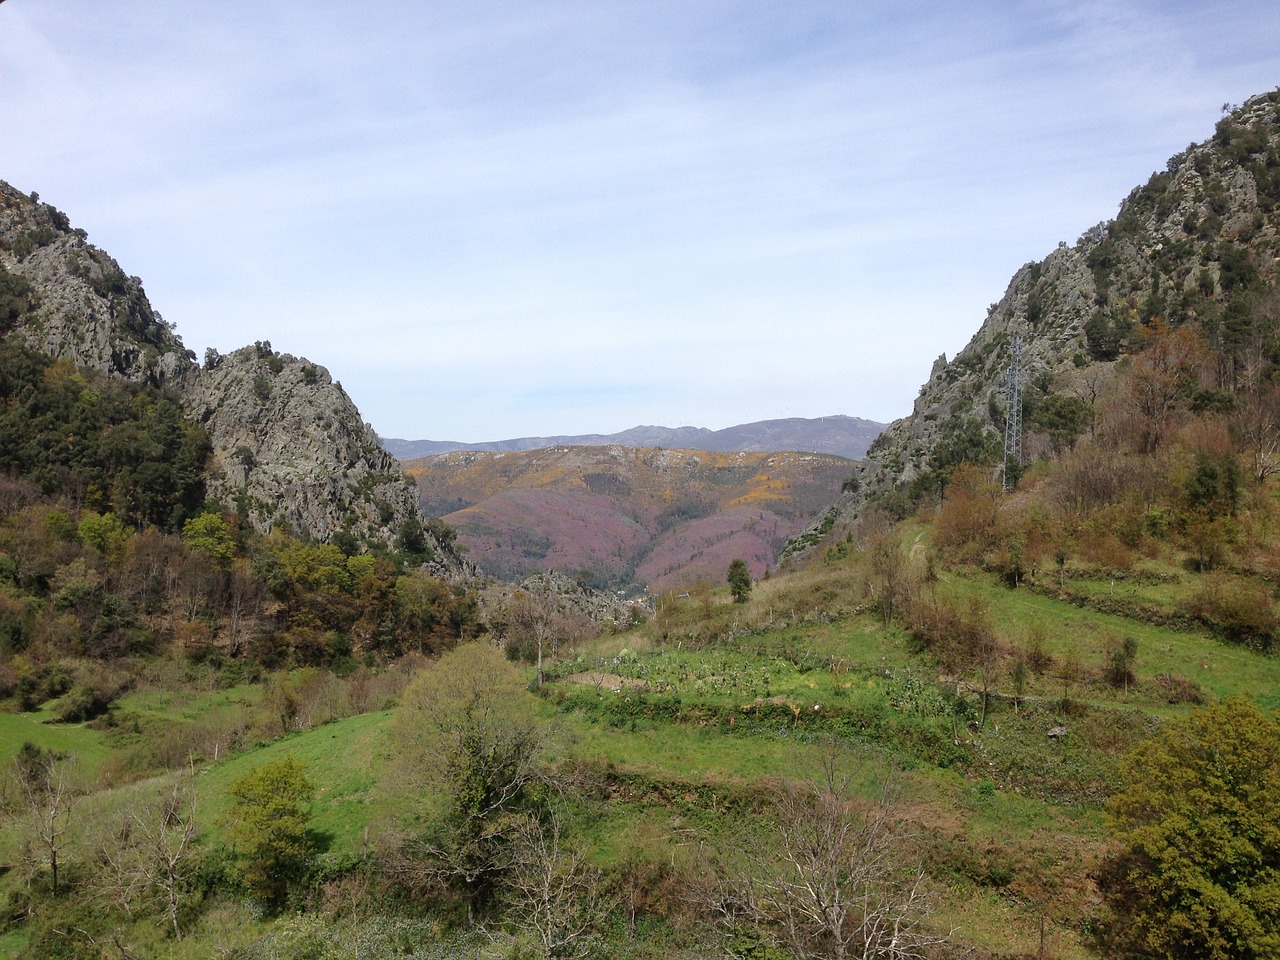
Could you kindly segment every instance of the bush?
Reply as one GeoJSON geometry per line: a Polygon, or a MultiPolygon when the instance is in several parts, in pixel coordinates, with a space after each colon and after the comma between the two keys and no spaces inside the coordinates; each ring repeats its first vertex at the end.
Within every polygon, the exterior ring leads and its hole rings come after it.
{"type": "Polygon", "coordinates": [[[1280,621],[1276,617],[1271,598],[1265,590],[1241,583],[1215,583],[1202,590],[1190,599],[1185,606],[1187,614],[1226,640],[1266,652],[1273,650],[1280,621]]]}
{"type": "Polygon", "coordinates": [[[1193,957],[1276,957],[1280,951],[1280,891],[1274,877],[1280,842],[1275,827],[1280,805],[1280,724],[1250,703],[1235,698],[1170,723],[1159,734],[1136,748],[1120,770],[1125,789],[1108,800],[1108,812],[1119,850],[1105,863],[1098,881],[1110,915],[1102,933],[1107,956],[1156,958],[1193,957]]]}
{"type": "Polygon", "coordinates": [[[59,705],[57,720],[62,723],[77,723],[94,719],[107,711],[113,699],[113,692],[82,683],[72,688],[59,705]]]}
{"type": "Polygon", "coordinates": [[[1196,704],[1203,704],[1205,699],[1200,687],[1195,681],[1168,673],[1163,673],[1154,678],[1154,682],[1163,692],[1166,702],[1173,704],[1187,703],[1196,704]]]}

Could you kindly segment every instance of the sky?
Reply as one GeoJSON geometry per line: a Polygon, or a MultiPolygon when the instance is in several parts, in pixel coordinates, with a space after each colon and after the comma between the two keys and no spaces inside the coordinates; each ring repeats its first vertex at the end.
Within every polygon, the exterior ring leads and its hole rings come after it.
{"type": "Polygon", "coordinates": [[[243,0],[191,5],[162,0],[8,0],[0,8],[0,178],[55,205],[144,285],[152,303],[198,356],[261,341],[328,367],[381,436],[475,442],[533,435],[608,433],[643,424],[721,428],[754,420],[846,414],[886,422],[907,414],[935,358],[963,348],[1018,268],[1116,213],[1121,200],[1187,144],[1209,138],[1224,106],[1280,86],[1280,5],[1271,0],[1160,2],[1153,0],[672,0],[381,0],[377,4],[243,0]]]}

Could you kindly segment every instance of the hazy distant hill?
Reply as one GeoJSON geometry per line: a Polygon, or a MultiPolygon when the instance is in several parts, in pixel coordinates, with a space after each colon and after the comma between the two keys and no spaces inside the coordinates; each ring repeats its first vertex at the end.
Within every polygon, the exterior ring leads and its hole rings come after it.
{"type": "Polygon", "coordinates": [[[742,557],[757,577],[772,566],[782,544],[837,495],[854,464],[837,456],[801,453],[718,452],[609,446],[591,447],[563,445],[531,451],[457,451],[404,463],[405,472],[417,481],[425,513],[441,516],[458,531],[458,540],[483,570],[512,580],[552,568],[574,576],[586,570],[597,587],[647,586],[654,591],[687,586],[700,579],[722,583],[731,559],[742,557]]]}
{"type": "Polygon", "coordinates": [[[717,430],[686,426],[677,428],[639,426],[614,434],[522,438],[481,443],[383,438],[384,448],[401,461],[461,450],[490,451],[524,451],[557,446],[619,446],[733,452],[741,451],[754,452],[795,451],[827,454],[861,460],[872,442],[885,428],[884,424],[849,416],[837,415],[813,419],[793,418],[761,421],[717,430]]]}

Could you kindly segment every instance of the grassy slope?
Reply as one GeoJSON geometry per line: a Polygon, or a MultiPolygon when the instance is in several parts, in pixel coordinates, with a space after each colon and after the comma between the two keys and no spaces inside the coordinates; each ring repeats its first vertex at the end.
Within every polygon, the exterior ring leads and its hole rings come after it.
{"type": "MultiPolygon", "coordinates": [[[[609,801],[587,829],[602,863],[636,852],[672,857],[759,810],[770,781],[803,775],[824,750],[823,735],[834,729],[857,762],[860,788],[870,797],[885,764],[896,765],[905,806],[921,827],[923,849],[941,906],[937,922],[955,927],[958,940],[995,954],[1035,953],[1041,913],[1048,917],[1051,948],[1060,958],[1089,956],[1082,928],[1096,905],[1087,875],[1107,845],[1099,801],[1114,786],[1113,763],[1160,718],[1191,708],[1167,703],[1153,676],[1164,671],[1196,680],[1211,699],[1236,693],[1273,706],[1280,690],[1280,661],[1209,637],[1113,616],[1024,589],[1011,590],[982,575],[945,573],[933,590],[982,597],[1000,637],[1016,648],[1037,628],[1058,664],[1072,651],[1094,676],[1071,691],[1083,711],[1062,711],[1063,682],[1053,667],[1029,678],[1023,707],[997,701],[984,729],[952,727],[946,703],[958,692],[975,714],[975,679],[948,677],[863,604],[856,560],[757,583],[751,603],[736,607],[721,596],[694,597],[660,611],[648,627],[607,638],[556,667],[542,709],[561,729],[560,755],[590,762],[607,775],[609,801]],[[1138,639],[1137,683],[1125,693],[1097,680],[1108,644],[1125,635],[1138,639]],[[1068,736],[1050,743],[1044,733],[1056,724],[1068,726],[1068,736]]],[[[357,716],[267,742],[206,767],[198,778],[207,841],[216,839],[227,786],[252,767],[289,753],[303,762],[317,787],[314,828],[328,857],[360,853],[388,822],[410,811],[417,800],[389,790],[388,712],[357,716]]],[[[27,738],[80,756],[86,768],[99,767],[128,735],[40,722],[44,715],[0,715],[6,754],[27,738]]],[[[191,697],[152,692],[128,697],[117,713],[137,719],[140,732],[197,721],[208,710],[253,700],[251,687],[191,697]]],[[[1170,603],[1197,586],[1191,582],[1168,589],[1170,603]]],[[[996,693],[1010,693],[1007,673],[996,682],[996,693]]]]}
{"type": "Polygon", "coordinates": [[[199,778],[203,820],[216,833],[216,823],[226,810],[226,791],[234,781],[257,766],[289,755],[302,764],[316,789],[312,826],[324,849],[337,855],[359,852],[367,841],[367,829],[400,805],[379,795],[376,786],[385,770],[389,752],[386,735],[390,713],[384,712],[355,716],[270,742],[211,766],[199,778]]]}

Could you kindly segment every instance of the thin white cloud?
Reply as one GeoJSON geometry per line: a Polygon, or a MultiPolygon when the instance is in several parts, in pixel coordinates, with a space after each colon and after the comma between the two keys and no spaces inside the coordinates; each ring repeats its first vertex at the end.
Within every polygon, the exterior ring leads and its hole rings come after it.
{"type": "Polygon", "coordinates": [[[1255,1],[1200,5],[1149,0],[984,2],[957,7],[883,2],[593,2],[429,4],[248,3],[177,7],[154,0],[122,0],[107,14],[87,0],[12,0],[0,8],[0,124],[25,134],[0,145],[0,176],[55,202],[145,283],[154,302],[195,350],[265,340],[328,365],[380,431],[401,436],[477,439],[520,433],[611,431],[646,421],[723,426],[769,416],[844,413],[887,419],[906,413],[935,355],[963,346],[1017,267],[1114,212],[1121,197],[1189,141],[1210,135],[1218,104],[1276,86],[1280,54],[1262,39],[1276,36],[1280,13],[1255,1]]]}

